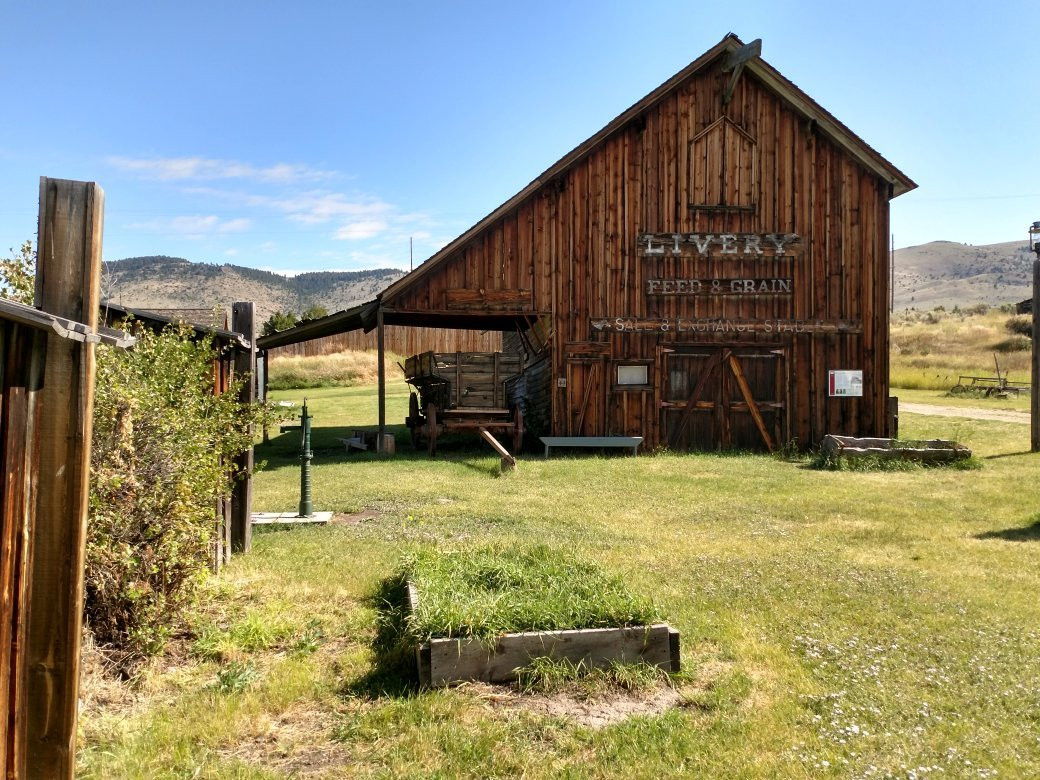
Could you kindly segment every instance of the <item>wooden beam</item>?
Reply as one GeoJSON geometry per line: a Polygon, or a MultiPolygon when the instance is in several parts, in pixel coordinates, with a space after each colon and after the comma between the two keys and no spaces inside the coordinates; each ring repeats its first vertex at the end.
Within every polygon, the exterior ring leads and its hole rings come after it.
{"type": "MultiPolygon", "coordinates": [[[[232,553],[248,553],[251,549],[252,523],[252,476],[254,465],[254,451],[252,444],[247,451],[236,458],[236,471],[239,476],[234,483],[231,498],[231,525],[230,530],[232,553]]],[[[251,346],[247,349],[237,347],[234,353],[234,372],[236,381],[244,381],[239,393],[239,400],[243,405],[256,403],[256,332],[253,302],[235,302],[232,307],[232,330],[242,334],[251,346]]],[[[249,431],[251,437],[253,432],[251,425],[249,431]]]]}
{"type": "Polygon", "coordinates": [[[751,42],[729,52],[724,61],[722,68],[723,72],[729,72],[755,58],[761,56],[762,44],[762,39],[756,39],[751,42]]]}
{"type": "Polygon", "coordinates": [[[445,308],[450,309],[461,309],[472,308],[477,309],[497,307],[512,308],[519,312],[532,310],[531,290],[522,288],[492,290],[461,288],[449,288],[444,290],[445,308]]]}
{"type": "MultiPolygon", "coordinates": [[[[84,584],[84,564],[95,373],[94,345],[70,341],[49,333],[42,398],[44,413],[41,423],[39,487],[35,530],[31,542],[31,577],[26,650],[27,690],[25,733],[15,735],[25,741],[25,777],[73,778],[74,768],[84,584]]],[[[41,178],[36,291],[36,305],[46,311],[97,329],[104,201],[103,189],[93,183],[41,178]]]]}
{"type": "Polygon", "coordinates": [[[501,457],[501,466],[503,471],[512,470],[516,468],[516,460],[492,434],[484,427],[480,427],[479,430],[480,435],[495,451],[501,457]]]}
{"type": "Polygon", "coordinates": [[[769,452],[773,452],[775,448],[774,444],[762,417],[758,406],[752,394],[739,362],[735,355],[729,354],[729,365],[750,412],[769,452]]]}
{"type": "Polygon", "coordinates": [[[732,75],[723,96],[722,102],[725,106],[731,101],[736,85],[747,63],[751,60],[760,56],[762,43],[761,39],[757,39],[752,42],[730,52],[723,63],[722,70],[726,72],[732,71],[732,75]]]}

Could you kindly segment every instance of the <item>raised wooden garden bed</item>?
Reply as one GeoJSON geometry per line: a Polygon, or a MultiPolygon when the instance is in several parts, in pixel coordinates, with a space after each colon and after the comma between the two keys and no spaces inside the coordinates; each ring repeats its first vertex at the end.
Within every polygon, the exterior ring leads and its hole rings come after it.
{"type": "Polygon", "coordinates": [[[972,455],[970,448],[948,440],[900,440],[884,438],[859,438],[831,435],[826,435],[822,442],[823,451],[833,457],[858,458],[874,457],[881,459],[917,461],[935,463],[969,459],[972,455]]]}
{"type": "MultiPolygon", "coordinates": [[[[670,672],[678,672],[680,668],[680,645],[679,632],[665,623],[646,626],[524,632],[503,634],[491,640],[472,637],[460,638],[433,638],[419,646],[416,651],[420,683],[429,686],[441,686],[463,681],[508,682],[517,679],[519,670],[536,658],[564,659],[591,668],[606,668],[612,663],[646,663],[670,672]]],[[[408,582],[409,608],[413,611],[418,608],[419,596],[413,584],[408,582]]]]}

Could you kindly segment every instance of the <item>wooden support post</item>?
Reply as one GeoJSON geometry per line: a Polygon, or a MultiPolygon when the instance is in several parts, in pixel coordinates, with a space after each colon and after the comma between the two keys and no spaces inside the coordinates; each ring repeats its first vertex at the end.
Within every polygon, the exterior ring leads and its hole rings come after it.
{"type": "Polygon", "coordinates": [[[500,442],[484,427],[479,427],[479,435],[491,446],[500,457],[501,470],[504,472],[516,469],[516,462],[515,457],[508,452],[500,442]]]}
{"type": "MultiPolygon", "coordinates": [[[[259,395],[259,400],[266,404],[269,398],[269,369],[268,352],[265,350],[258,353],[257,360],[258,369],[260,374],[260,380],[258,389],[259,395]]],[[[262,437],[263,444],[269,444],[270,440],[269,435],[268,425],[265,424],[263,428],[262,437]]]]}
{"type": "MultiPolygon", "coordinates": [[[[239,475],[233,487],[231,499],[231,548],[233,553],[247,553],[251,550],[252,514],[252,476],[254,464],[254,449],[251,443],[248,450],[236,458],[236,471],[239,475]]],[[[256,402],[256,334],[253,302],[235,302],[232,307],[232,330],[243,335],[249,343],[248,349],[240,346],[235,348],[234,369],[235,379],[244,383],[239,392],[239,401],[244,404],[251,404],[256,402]]],[[[253,433],[251,425],[248,433],[253,433]]]]}
{"type": "MultiPolygon", "coordinates": [[[[94,345],[64,339],[49,333],[44,373],[43,406],[45,412],[41,421],[39,485],[36,524],[32,538],[30,600],[27,618],[25,733],[14,736],[25,743],[25,778],[73,778],[74,768],[84,584],[84,564],[95,375],[94,345]]],[[[96,328],[98,319],[104,200],[103,189],[93,183],[41,178],[36,289],[36,304],[45,311],[96,328]]]]}
{"type": "Polygon", "coordinates": [[[1,447],[0,456],[4,477],[0,484],[0,614],[0,699],[7,710],[0,715],[0,772],[5,777],[17,777],[25,764],[26,667],[25,663],[26,629],[24,613],[29,597],[29,570],[30,542],[36,514],[39,437],[42,392],[47,336],[43,331],[24,330],[19,326],[6,323],[0,325],[0,390],[1,447]]]}
{"type": "Polygon", "coordinates": [[[1040,452],[1040,250],[1037,250],[1037,258],[1033,264],[1032,332],[1032,362],[1030,394],[1031,398],[1031,452],[1040,452]]]}
{"type": "Polygon", "coordinates": [[[385,382],[385,341],[383,309],[381,303],[377,309],[377,356],[378,386],[378,425],[377,452],[383,453],[385,448],[386,422],[385,395],[386,391],[385,382]]]}

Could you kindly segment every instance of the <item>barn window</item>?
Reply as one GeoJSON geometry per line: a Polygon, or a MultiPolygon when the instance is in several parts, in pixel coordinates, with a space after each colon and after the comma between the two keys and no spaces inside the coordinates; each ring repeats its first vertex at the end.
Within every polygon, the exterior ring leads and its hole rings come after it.
{"type": "Polygon", "coordinates": [[[754,211],[756,206],[757,174],[757,144],[751,136],[727,117],[721,117],[696,136],[689,144],[689,188],[691,209],[709,211],[754,211]]]}
{"type": "Polygon", "coordinates": [[[617,385],[648,385],[648,365],[617,365],[617,385]]]}

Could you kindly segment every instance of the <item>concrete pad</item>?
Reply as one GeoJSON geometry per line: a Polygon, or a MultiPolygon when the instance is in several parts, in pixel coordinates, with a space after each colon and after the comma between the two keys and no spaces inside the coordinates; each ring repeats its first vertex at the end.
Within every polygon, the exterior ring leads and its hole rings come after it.
{"type": "Polygon", "coordinates": [[[333,514],[330,510],[329,511],[316,512],[312,515],[308,517],[302,517],[295,513],[252,513],[252,525],[277,524],[327,524],[331,519],[333,514]]]}

